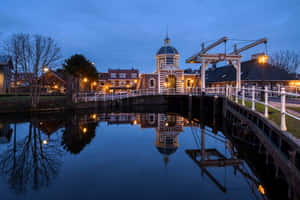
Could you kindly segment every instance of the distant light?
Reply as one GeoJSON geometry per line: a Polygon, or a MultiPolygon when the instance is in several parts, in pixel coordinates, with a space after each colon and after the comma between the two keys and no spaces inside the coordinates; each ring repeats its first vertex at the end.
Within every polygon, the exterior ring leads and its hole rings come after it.
{"type": "Polygon", "coordinates": [[[54,85],[54,88],[57,89],[58,89],[58,85],[54,85]]]}
{"type": "Polygon", "coordinates": [[[85,126],[82,131],[84,132],[82,133],[86,133],[87,132],[87,128],[85,126]]]}
{"type": "Polygon", "coordinates": [[[137,120],[134,120],[133,123],[135,126],[137,124],[137,120]]]}
{"type": "Polygon", "coordinates": [[[96,63],[93,62],[90,64],[94,65],[96,63]]]}
{"type": "Polygon", "coordinates": [[[47,140],[43,140],[42,142],[45,146],[46,144],[47,146],[48,142],[47,140]]]}
{"type": "Polygon", "coordinates": [[[262,64],[267,63],[268,57],[267,55],[263,54],[262,55],[258,57],[258,63],[262,64]]]}
{"type": "Polygon", "coordinates": [[[93,85],[96,86],[97,84],[96,80],[95,82],[94,80],[93,85]]]}
{"type": "Polygon", "coordinates": [[[192,79],[191,82],[192,83],[195,81],[192,79]]]}
{"type": "Polygon", "coordinates": [[[169,125],[167,121],[165,124],[165,126],[168,126],[169,125]]]}
{"type": "Polygon", "coordinates": [[[262,185],[259,185],[258,187],[258,191],[263,195],[265,195],[265,190],[262,185]]]}
{"type": "Polygon", "coordinates": [[[89,81],[88,80],[86,77],[83,79],[83,83],[84,81],[85,83],[89,81]]]}
{"type": "Polygon", "coordinates": [[[45,67],[44,66],[43,70],[45,73],[49,71],[49,68],[45,67]]]}
{"type": "Polygon", "coordinates": [[[92,117],[94,119],[96,119],[97,115],[95,114],[93,114],[92,117]]]}
{"type": "Polygon", "coordinates": [[[137,83],[137,79],[136,80],[135,78],[134,83],[137,83]]]}

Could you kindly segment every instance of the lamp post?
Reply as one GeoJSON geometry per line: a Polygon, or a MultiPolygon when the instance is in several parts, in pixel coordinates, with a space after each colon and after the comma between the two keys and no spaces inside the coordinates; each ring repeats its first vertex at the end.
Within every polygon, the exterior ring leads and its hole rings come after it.
{"type": "MultiPolygon", "coordinates": [[[[49,71],[49,68],[46,66],[44,66],[42,70],[44,75],[45,74],[49,71]]],[[[44,90],[44,82],[45,78],[42,74],[42,89],[44,90]]],[[[45,91],[43,91],[43,92],[44,92],[45,91]]]]}
{"type": "MultiPolygon", "coordinates": [[[[262,55],[258,57],[258,63],[262,65],[262,85],[263,89],[265,86],[265,82],[264,84],[265,80],[264,74],[265,66],[265,62],[266,64],[268,60],[268,56],[267,55],[263,53],[262,55]]],[[[262,90],[261,95],[262,100],[264,98],[264,94],[262,90]]]]}

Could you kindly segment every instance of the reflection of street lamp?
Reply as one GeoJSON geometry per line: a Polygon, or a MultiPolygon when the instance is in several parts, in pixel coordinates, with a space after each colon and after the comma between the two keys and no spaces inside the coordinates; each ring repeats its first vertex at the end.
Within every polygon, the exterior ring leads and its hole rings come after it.
{"type": "Polygon", "coordinates": [[[43,144],[46,145],[48,144],[48,141],[47,140],[43,140],[43,144]]]}

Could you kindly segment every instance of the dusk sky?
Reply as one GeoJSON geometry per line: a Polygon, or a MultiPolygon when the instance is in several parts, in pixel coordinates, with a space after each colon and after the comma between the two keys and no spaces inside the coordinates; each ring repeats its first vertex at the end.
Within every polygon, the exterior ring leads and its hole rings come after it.
{"type": "MultiPolygon", "coordinates": [[[[49,1],[33,0],[2,0],[0,10],[0,41],[5,40],[10,34],[22,32],[50,36],[55,39],[61,48],[64,59],[76,53],[84,54],[90,60],[94,62],[99,71],[105,71],[109,68],[137,68],[141,72],[151,72],[155,70],[155,53],[163,44],[166,33],[166,26],[168,26],[171,43],[180,53],[180,67],[184,69],[190,67],[197,68],[200,66],[185,64],[184,60],[200,50],[202,42],[215,40],[223,36],[243,40],[253,40],[268,37],[268,53],[283,49],[289,49],[300,53],[300,0],[269,0],[265,1],[261,0],[244,1],[222,0],[218,1],[206,0],[165,1],[161,0],[142,1],[138,0],[131,1],[113,0],[106,1],[86,0],[53,0],[49,1]]],[[[264,45],[260,45],[243,54],[243,60],[248,60],[251,54],[265,51],[264,45]]],[[[229,41],[227,45],[228,52],[232,49],[233,41],[229,41]]],[[[224,47],[220,47],[216,49],[224,53],[224,47]]],[[[238,43],[242,45],[247,43],[238,43]]]]}

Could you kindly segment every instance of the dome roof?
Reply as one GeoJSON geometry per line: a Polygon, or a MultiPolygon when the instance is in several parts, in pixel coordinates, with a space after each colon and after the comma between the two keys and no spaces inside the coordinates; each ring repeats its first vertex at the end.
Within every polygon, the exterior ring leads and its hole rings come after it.
{"type": "Polygon", "coordinates": [[[176,55],[174,54],[179,54],[176,48],[173,47],[169,45],[165,46],[167,45],[163,46],[157,51],[156,55],[167,54],[176,55]]]}
{"type": "Polygon", "coordinates": [[[176,152],[177,148],[178,147],[164,147],[166,148],[162,147],[157,147],[158,151],[162,154],[165,155],[170,155],[176,152]]]}

